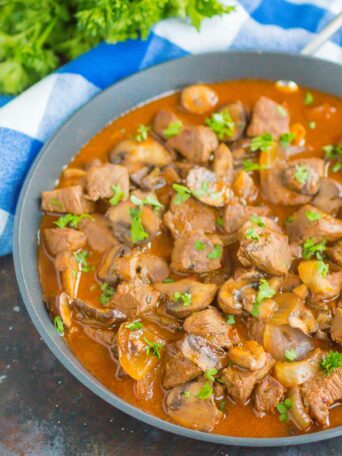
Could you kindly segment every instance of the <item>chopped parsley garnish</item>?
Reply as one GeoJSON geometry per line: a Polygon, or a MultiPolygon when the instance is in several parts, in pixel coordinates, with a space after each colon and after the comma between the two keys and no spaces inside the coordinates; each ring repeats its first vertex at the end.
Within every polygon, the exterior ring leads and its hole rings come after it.
{"type": "Polygon", "coordinates": [[[290,362],[294,361],[297,357],[297,354],[295,350],[293,349],[288,349],[290,350],[285,350],[284,355],[285,359],[290,362]]]}
{"type": "Polygon", "coordinates": [[[79,224],[82,220],[87,218],[89,219],[93,218],[88,214],[82,214],[78,215],[69,213],[61,217],[56,221],[53,223],[56,225],[60,228],[64,228],[68,226],[72,228],[77,229],[79,224]]]}
{"type": "Polygon", "coordinates": [[[325,158],[328,160],[336,160],[341,157],[342,157],[342,145],[327,145],[322,148],[325,153],[325,158]]]}
{"type": "Polygon", "coordinates": [[[274,144],[274,140],[273,136],[269,133],[265,133],[263,134],[255,137],[251,140],[250,147],[251,151],[258,151],[256,150],[266,151],[270,150],[273,146],[274,144]]]}
{"type": "Polygon", "coordinates": [[[282,421],[288,421],[288,412],[292,407],[292,401],[288,398],[281,402],[276,406],[276,408],[280,415],[279,416],[279,420],[282,421]]]}
{"type": "Polygon", "coordinates": [[[267,169],[267,166],[263,165],[259,165],[258,163],[253,162],[249,160],[243,160],[242,162],[243,166],[243,170],[247,172],[252,171],[258,171],[267,169]]]}
{"type": "Polygon", "coordinates": [[[286,147],[290,145],[292,143],[296,136],[294,132],[293,134],[292,132],[290,133],[284,133],[280,135],[280,142],[281,146],[286,147]]]}
{"type": "Polygon", "coordinates": [[[338,162],[334,164],[332,168],[333,173],[336,173],[342,169],[342,163],[338,162]]]}
{"type": "Polygon", "coordinates": [[[301,164],[297,164],[295,170],[295,177],[297,181],[301,184],[305,184],[307,181],[309,177],[309,173],[308,169],[305,165],[301,164]]]}
{"type": "Polygon", "coordinates": [[[321,369],[324,371],[324,376],[326,376],[330,374],[337,368],[338,368],[342,367],[342,353],[341,353],[334,351],[330,351],[322,360],[320,364],[321,369]]]}
{"type": "Polygon", "coordinates": [[[55,198],[51,198],[49,201],[50,204],[54,206],[58,209],[62,211],[63,211],[64,207],[61,201],[55,198]]]}
{"type": "Polygon", "coordinates": [[[258,291],[256,299],[254,303],[253,302],[253,307],[251,313],[256,318],[259,314],[259,306],[263,300],[272,298],[276,293],[275,290],[270,287],[268,281],[265,279],[261,279],[260,282],[258,291]]]}
{"type": "Polygon", "coordinates": [[[277,111],[281,116],[286,117],[287,113],[286,109],[281,105],[277,105],[276,110],[277,108],[277,111]]]}
{"type": "Polygon", "coordinates": [[[305,105],[309,105],[313,104],[314,100],[313,94],[310,92],[306,92],[304,98],[304,103],[305,105]]]}
{"type": "Polygon", "coordinates": [[[218,244],[215,244],[213,249],[212,251],[208,253],[207,258],[210,259],[218,259],[221,257],[223,250],[222,246],[218,244]]]}
{"type": "Polygon", "coordinates": [[[213,389],[211,384],[209,383],[205,383],[201,388],[199,392],[196,396],[198,398],[202,400],[208,399],[208,398],[212,396],[213,392],[213,389]]]}
{"type": "Polygon", "coordinates": [[[302,247],[302,256],[305,260],[309,260],[310,258],[315,257],[319,260],[323,260],[324,256],[325,256],[326,246],[326,240],[321,240],[320,242],[316,243],[315,242],[312,238],[308,238],[304,243],[302,247]]]}
{"type": "Polygon", "coordinates": [[[254,215],[250,217],[250,221],[258,226],[262,228],[265,228],[265,224],[263,220],[260,216],[256,216],[254,215]]]}
{"type": "Polygon", "coordinates": [[[141,142],[147,139],[149,132],[151,128],[150,126],[147,126],[140,124],[137,130],[137,134],[135,135],[135,139],[137,142],[141,142]]]}
{"type": "Polygon", "coordinates": [[[106,305],[110,302],[111,299],[114,294],[114,290],[110,285],[109,283],[105,282],[103,282],[100,287],[101,289],[100,303],[105,306],[106,305]]]}
{"type": "Polygon", "coordinates": [[[208,368],[210,369],[206,369],[204,373],[205,378],[210,381],[213,382],[215,381],[215,377],[214,377],[218,372],[219,371],[215,368],[208,368]]]}
{"type": "Polygon", "coordinates": [[[227,321],[226,319],[227,324],[228,324],[232,325],[236,323],[234,315],[231,314],[227,316],[227,321]]]}
{"type": "Polygon", "coordinates": [[[144,340],[147,345],[146,350],[147,354],[151,354],[159,359],[161,358],[160,352],[164,345],[164,344],[156,342],[153,342],[144,337],[144,340]]]}
{"type": "Polygon", "coordinates": [[[178,205],[184,202],[191,197],[191,192],[186,186],[178,184],[173,184],[172,186],[173,188],[176,192],[177,193],[173,201],[174,205],[178,205]]]}
{"type": "Polygon", "coordinates": [[[125,324],[125,327],[131,331],[134,331],[142,329],[144,325],[138,320],[134,320],[133,322],[125,324]]]}
{"type": "Polygon", "coordinates": [[[169,123],[169,124],[165,130],[163,131],[163,135],[164,135],[166,139],[168,139],[172,137],[177,136],[180,132],[183,126],[182,122],[179,120],[177,120],[177,121],[169,123]]]}
{"type": "Polygon", "coordinates": [[[132,203],[138,205],[140,208],[140,206],[149,205],[156,208],[163,208],[164,206],[155,198],[151,195],[147,195],[147,197],[146,198],[142,200],[135,196],[136,195],[131,195],[130,200],[132,203]]]}
{"type": "Polygon", "coordinates": [[[219,404],[218,406],[219,410],[223,412],[225,408],[225,402],[223,399],[219,404]]]}
{"type": "Polygon", "coordinates": [[[250,228],[246,230],[246,235],[245,235],[247,239],[252,240],[259,240],[259,236],[257,232],[254,228],[250,228]]]}
{"type": "Polygon", "coordinates": [[[189,293],[185,292],[183,293],[179,292],[175,292],[173,295],[173,298],[175,302],[183,301],[182,302],[184,307],[188,307],[191,305],[192,299],[192,295],[189,293]]]}
{"type": "Polygon", "coordinates": [[[285,223],[288,224],[293,222],[294,220],[294,216],[290,216],[286,219],[285,223]]]}
{"type": "Polygon", "coordinates": [[[175,280],[171,278],[167,278],[162,281],[164,283],[174,283],[175,281],[175,280]]]}
{"type": "Polygon", "coordinates": [[[89,258],[90,254],[87,250],[80,250],[82,251],[75,252],[73,256],[75,260],[78,264],[81,272],[89,272],[94,270],[95,268],[94,266],[90,265],[88,261],[88,256],[89,258]]]}
{"type": "Polygon", "coordinates": [[[111,188],[113,195],[109,200],[109,203],[113,206],[117,205],[120,201],[122,201],[125,195],[125,193],[120,186],[121,185],[112,185],[111,188]]]}
{"type": "Polygon", "coordinates": [[[206,245],[203,241],[199,240],[195,242],[194,246],[196,250],[201,251],[205,250],[206,249],[206,245]]]}
{"type": "Polygon", "coordinates": [[[131,227],[130,229],[131,239],[133,243],[136,243],[145,239],[149,237],[148,233],[145,232],[142,222],[141,217],[141,209],[139,208],[129,208],[129,212],[131,219],[131,227]]]}
{"type": "Polygon", "coordinates": [[[325,278],[328,274],[329,270],[329,265],[325,263],[324,262],[323,260],[319,260],[317,264],[317,269],[321,276],[325,278]]]}
{"type": "Polygon", "coordinates": [[[316,127],[316,122],[314,121],[310,121],[308,125],[310,129],[315,129],[316,127]]]}
{"type": "Polygon", "coordinates": [[[222,226],[224,225],[224,221],[222,217],[217,217],[215,221],[216,225],[218,226],[222,226]]]}
{"type": "Polygon", "coordinates": [[[310,221],[317,221],[321,219],[322,218],[322,214],[318,212],[314,211],[306,211],[305,214],[306,218],[310,221]]]}
{"type": "Polygon", "coordinates": [[[54,317],[54,326],[57,333],[62,336],[64,335],[64,325],[61,317],[59,315],[54,317]]]}
{"type": "Polygon", "coordinates": [[[181,393],[183,394],[182,395],[186,398],[190,398],[191,394],[190,391],[185,391],[181,393]]]}
{"type": "Polygon", "coordinates": [[[207,181],[203,181],[198,189],[195,189],[193,192],[194,195],[198,197],[202,197],[206,195],[208,193],[209,189],[209,182],[207,181]]]}
{"type": "Polygon", "coordinates": [[[232,118],[228,110],[226,109],[220,112],[214,113],[208,118],[204,119],[206,124],[221,140],[225,138],[233,135],[235,131],[235,123],[232,118]]]}

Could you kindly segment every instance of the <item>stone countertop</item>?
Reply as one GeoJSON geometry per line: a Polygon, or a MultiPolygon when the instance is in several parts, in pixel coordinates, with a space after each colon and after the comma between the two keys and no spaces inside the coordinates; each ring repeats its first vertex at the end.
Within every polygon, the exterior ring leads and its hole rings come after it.
{"type": "Polygon", "coordinates": [[[70,374],[53,355],[39,336],[30,320],[20,296],[15,277],[12,256],[0,257],[0,278],[1,308],[0,331],[0,456],[43,456],[47,455],[60,456],[93,456],[120,455],[131,456],[177,455],[256,456],[313,456],[337,456],[342,454],[342,438],[309,445],[268,449],[247,449],[210,444],[176,436],[159,430],[136,420],[117,410],[89,391],[70,374]]]}

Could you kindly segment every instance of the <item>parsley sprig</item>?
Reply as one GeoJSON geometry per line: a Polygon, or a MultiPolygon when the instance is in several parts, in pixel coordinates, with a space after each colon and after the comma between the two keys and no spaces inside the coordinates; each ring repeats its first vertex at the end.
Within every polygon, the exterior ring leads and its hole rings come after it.
{"type": "Polygon", "coordinates": [[[89,264],[88,257],[89,259],[90,254],[91,253],[86,250],[80,250],[82,251],[75,252],[73,256],[75,260],[78,264],[79,266],[79,270],[82,272],[88,272],[92,271],[96,268],[95,267],[89,264]]]}
{"type": "Polygon", "coordinates": [[[223,110],[215,113],[214,113],[209,117],[205,119],[206,125],[216,134],[218,138],[222,140],[226,138],[234,135],[235,129],[235,123],[232,118],[227,108],[223,110]]]}
{"type": "Polygon", "coordinates": [[[265,279],[261,279],[259,285],[259,287],[255,302],[253,303],[253,307],[251,313],[256,318],[259,314],[259,307],[262,302],[266,299],[270,299],[271,298],[276,294],[275,290],[271,288],[267,280],[265,279]]]}
{"type": "Polygon", "coordinates": [[[178,205],[184,202],[191,197],[192,192],[185,186],[180,184],[173,184],[172,186],[175,191],[176,191],[176,195],[173,201],[174,205],[178,205]]]}
{"type": "Polygon", "coordinates": [[[215,380],[215,376],[218,372],[219,371],[215,368],[207,368],[204,373],[204,377],[209,381],[214,382],[215,380]]]}
{"type": "Polygon", "coordinates": [[[57,333],[62,336],[64,335],[64,325],[61,316],[60,317],[59,315],[54,317],[54,326],[57,333]]]}
{"type": "Polygon", "coordinates": [[[253,162],[249,160],[242,160],[243,168],[243,170],[247,172],[254,171],[258,171],[267,169],[269,168],[265,165],[260,165],[257,163],[253,162]]]}
{"type": "Polygon", "coordinates": [[[125,195],[125,193],[121,187],[120,185],[112,185],[111,188],[113,195],[109,200],[110,205],[114,206],[118,204],[121,200],[122,201],[125,195]]]}
{"type": "Polygon", "coordinates": [[[80,214],[78,215],[69,213],[62,216],[56,221],[53,223],[56,225],[60,228],[64,228],[68,226],[72,228],[77,229],[80,222],[84,219],[91,219],[92,217],[88,214],[80,214]]]}
{"type": "Polygon", "coordinates": [[[144,340],[147,346],[146,349],[147,354],[151,354],[159,359],[161,358],[161,356],[160,352],[162,349],[164,345],[163,343],[154,342],[149,340],[145,337],[144,336],[144,340]]]}
{"type": "Polygon", "coordinates": [[[295,168],[295,174],[294,174],[296,179],[300,184],[304,185],[307,181],[309,177],[309,171],[306,165],[302,164],[297,164],[295,168]]]}
{"type": "Polygon", "coordinates": [[[125,327],[131,331],[135,331],[143,328],[143,326],[144,326],[142,322],[138,320],[133,320],[135,321],[125,324],[125,327]]]}
{"type": "Polygon", "coordinates": [[[202,400],[204,400],[209,398],[212,396],[213,392],[212,384],[208,383],[205,383],[201,388],[198,394],[196,394],[196,397],[202,400]]]}
{"type": "Polygon", "coordinates": [[[134,137],[137,142],[142,142],[146,140],[151,129],[151,127],[142,124],[138,126],[136,135],[134,137]]]}
{"type": "Polygon", "coordinates": [[[288,398],[281,402],[276,406],[276,408],[280,415],[279,416],[279,420],[282,421],[288,421],[288,412],[292,407],[292,401],[288,398]]]}
{"type": "Polygon", "coordinates": [[[250,147],[251,151],[255,151],[259,150],[263,151],[267,151],[271,149],[275,143],[273,136],[269,133],[264,133],[264,134],[257,136],[256,136],[251,140],[250,147]]]}
{"type": "Polygon", "coordinates": [[[327,376],[331,374],[336,368],[338,368],[342,367],[342,353],[340,353],[336,351],[330,351],[322,360],[320,364],[321,369],[324,371],[324,375],[327,376]]]}
{"type": "Polygon", "coordinates": [[[114,288],[112,288],[108,282],[103,282],[100,286],[101,291],[100,302],[102,305],[106,306],[110,301],[114,294],[114,288]]]}
{"type": "Polygon", "coordinates": [[[151,195],[147,195],[147,197],[143,199],[140,199],[134,195],[131,195],[130,200],[133,204],[135,204],[140,207],[145,205],[149,205],[155,208],[162,208],[164,207],[156,198],[151,195]]]}
{"type": "Polygon", "coordinates": [[[319,242],[315,243],[314,239],[310,238],[308,238],[304,243],[302,247],[302,256],[305,260],[309,260],[310,258],[314,257],[319,260],[323,260],[325,256],[326,248],[326,240],[324,240],[324,239],[319,242]]]}
{"type": "Polygon", "coordinates": [[[182,302],[184,307],[188,307],[191,305],[192,301],[192,296],[190,293],[184,292],[183,293],[179,292],[175,292],[173,295],[173,298],[175,302],[182,302]]]}
{"type": "Polygon", "coordinates": [[[139,208],[131,208],[133,207],[129,208],[129,214],[131,218],[131,222],[130,233],[132,242],[135,243],[142,241],[149,237],[149,233],[145,232],[141,217],[141,209],[139,208]]]}
{"type": "Polygon", "coordinates": [[[173,137],[178,135],[183,127],[182,121],[178,120],[177,121],[169,123],[169,124],[165,130],[164,128],[163,134],[166,139],[169,139],[173,137]]]}

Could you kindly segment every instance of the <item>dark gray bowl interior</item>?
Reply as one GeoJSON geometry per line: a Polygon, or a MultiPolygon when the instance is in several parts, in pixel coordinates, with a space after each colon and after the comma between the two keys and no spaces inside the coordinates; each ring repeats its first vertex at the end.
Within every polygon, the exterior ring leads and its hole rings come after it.
{"type": "Polygon", "coordinates": [[[68,370],[86,386],[99,396],[114,406],[138,419],[165,430],[184,436],[221,444],[248,446],[275,446],[290,445],[317,441],[342,435],[342,426],[333,429],[306,435],[281,438],[237,438],[194,431],[175,425],[154,417],[128,404],[112,393],[93,377],[88,372],[71,352],[63,339],[58,336],[44,307],[37,269],[37,236],[41,215],[39,208],[39,200],[41,191],[52,188],[63,167],[87,141],[113,119],[135,106],[169,91],[197,81],[218,81],[247,78],[276,80],[283,79],[293,80],[300,84],[321,90],[342,97],[342,70],[340,65],[308,57],[269,53],[239,52],[222,52],[188,57],[160,65],[137,74],[114,85],[93,99],[76,113],[59,131],[41,151],[28,175],[21,193],[17,209],[15,224],[14,255],[17,278],[22,296],[28,311],[38,331],[49,347],[68,370]]]}

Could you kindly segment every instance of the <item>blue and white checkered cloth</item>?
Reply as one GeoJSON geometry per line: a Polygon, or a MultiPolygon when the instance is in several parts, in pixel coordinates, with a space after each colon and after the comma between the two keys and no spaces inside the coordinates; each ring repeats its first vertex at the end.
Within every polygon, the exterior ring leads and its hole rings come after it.
{"type": "MultiPolygon", "coordinates": [[[[86,102],[107,87],[119,80],[140,70],[164,61],[192,54],[211,51],[234,49],[256,49],[298,52],[338,13],[342,10],[342,0],[226,0],[226,4],[236,4],[237,8],[236,12],[229,15],[204,20],[200,34],[185,21],[174,19],[165,20],[156,25],[146,41],[130,41],[114,45],[102,44],[59,69],[16,98],[0,97],[0,139],[0,256],[12,252],[12,239],[14,215],[19,192],[30,165],[44,144],[70,115],[86,102]]],[[[339,32],[318,51],[317,56],[342,63],[342,32],[339,32]]]]}

